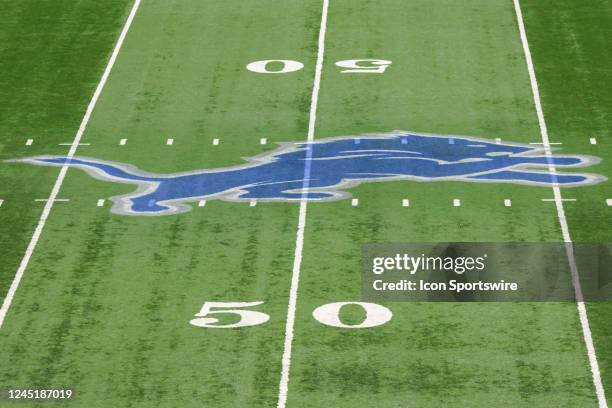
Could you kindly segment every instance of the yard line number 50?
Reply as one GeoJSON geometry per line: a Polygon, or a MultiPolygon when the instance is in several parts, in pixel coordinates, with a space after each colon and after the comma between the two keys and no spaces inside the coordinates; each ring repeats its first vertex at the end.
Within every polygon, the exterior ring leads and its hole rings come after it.
{"type": "MultiPolygon", "coordinates": [[[[354,59],[338,61],[334,64],[342,69],[339,73],[384,73],[387,68],[393,63],[389,60],[373,59],[354,59]]],[[[304,64],[298,61],[290,60],[262,60],[249,63],[246,67],[249,71],[262,74],[284,74],[298,71],[304,68],[304,64]]]]}
{"type": "MultiPolygon", "coordinates": [[[[314,318],[322,324],[333,327],[355,329],[369,328],[383,325],[392,319],[392,312],[384,306],[372,303],[362,302],[334,302],[317,307],[312,313],[314,318]],[[341,321],[340,316],[341,309],[347,305],[357,305],[363,308],[366,314],[365,320],[358,324],[346,324],[341,321]]],[[[237,328],[253,326],[264,324],[270,319],[269,315],[263,312],[246,309],[263,304],[263,300],[254,302],[205,302],[200,311],[189,323],[194,326],[206,328],[237,328]],[[230,323],[220,323],[220,317],[230,323]]]]}

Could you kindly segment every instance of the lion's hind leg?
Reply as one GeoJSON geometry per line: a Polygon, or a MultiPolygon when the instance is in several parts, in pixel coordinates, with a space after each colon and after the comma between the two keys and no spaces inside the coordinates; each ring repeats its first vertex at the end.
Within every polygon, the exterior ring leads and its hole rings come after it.
{"type": "Polygon", "coordinates": [[[253,186],[245,187],[246,192],[238,196],[240,199],[249,200],[257,199],[266,200],[278,200],[297,201],[305,198],[309,200],[322,200],[334,197],[333,193],[322,192],[318,191],[307,191],[306,195],[303,190],[307,190],[310,187],[299,181],[294,182],[287,182],[264,184],[260,184],[253,186]]]}

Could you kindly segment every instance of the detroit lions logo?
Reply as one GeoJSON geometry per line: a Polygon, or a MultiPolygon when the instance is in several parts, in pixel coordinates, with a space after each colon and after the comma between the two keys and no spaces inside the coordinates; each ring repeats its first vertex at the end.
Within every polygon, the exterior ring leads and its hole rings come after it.
{"type": "Polygon", "coordinates": [[[113,212],[130,215],[165,215],[189,211],[191,207],[185,203],[203,199],[216,199],[236,201],[298,201],[302,200],[323,201],[342,199],[351,196],[345,190],[364,182],[400,180],[431,181],[496,182],[527,184],[537,186],[580,186],[604,181],[605,177],[589,174],[551,172],[552,167],[582,167],[598,163],[599,159],[588,156],[545,155],[543,148],[513,143],[493,143],[487,140],[469,137],[428,135],[397,131],[393,133],[324,139],[309,143],[282,143],[277,149],[249,159],[248,163],[233,167],[197,170],[171,174],[156,174],[145,172],[130,165],[81,157],[43,156],[16,160],[40,165],[69,166],[83,170],[95,178],[106,181],[133,184],[137,186],[136,192],[113,198],[113,212]]]}

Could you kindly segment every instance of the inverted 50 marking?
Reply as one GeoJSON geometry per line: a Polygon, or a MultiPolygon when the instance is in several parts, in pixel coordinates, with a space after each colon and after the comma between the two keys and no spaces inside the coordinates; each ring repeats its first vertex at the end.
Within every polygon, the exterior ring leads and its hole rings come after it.
{"type": "Polygon", "coordinates": [[[262,60],[260,61],[256,61],[248,64],[246,68],[250,71],[258,73],[275,74],[280,74],[294,72],[303,69],[304,65],[298,61],[286,60],[262,60]],[[280,64],[281,68],[277,68],[276,70],[271,70],[270,65],[274,65],[278,66],[280,64]]]}
{"type": "MultiPolygon", "coordinates": [[[[344,60],[336,62],[335,65],[344,69],[339,72],[341,73],[384,73],[387,68],[393,63],[389,60],[373,59],[354,59],[350,60],[344,60]]],[[[262,60],[249,63],[246,67],[249,71],[265,74],[282,74],[294,72],[303,69],[304,64],[298,61],[290,60],[262,60]]]]}
{"type": "MultiPolygon", "coordinates": [[[[316,308],[313,312],[313,317],[319,322],[325,325],[334,327],[355,329],[376,327],[384,324],[391,320],[392,316],[392,312],[384,306],[372,303],[362,302],[336,302],[323,305],[316,308]],[[357,305],[363,308],[366,314],[365,318],[361,323],[351,325],[343,323],[340,319],[340,313],[342,308],[347,305],[357,305]]],[[[263,301],[257,301],[255,302],[205,302],[200,311],[189,323],[194,326],[208,328],[236,328],[260,325],[265,323],[271,318],[268,314],[258,311],[243,309],[260,305],[264,303],[263,301]],[[222,316],[235,319],[236,316],[240,319],[236,322],[224,324],[220,324],[218,317],[210,317],[211,315],[222,316]]]]}
{"type": "Polygon", "coordinates": [[[392,61],[388,60],[370,59],[355,59],[353,60],[345,60],[336,62],[335,65],[346,69],[339,71],[342,73],[384,73],[387,68],[391,65],[392,61]]]}

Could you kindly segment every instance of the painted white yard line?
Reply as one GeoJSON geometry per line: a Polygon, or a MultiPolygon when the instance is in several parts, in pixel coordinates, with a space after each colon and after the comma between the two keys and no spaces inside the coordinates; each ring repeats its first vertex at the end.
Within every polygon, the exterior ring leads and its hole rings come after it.
{"type": "MultiPolygon", "coordinates": [[[[54,203],[56,200],[69,167],[69,161],[62,166],[31,239],[6,296],[0,309],[0,329],[3,324],[21,280],[39,240],[54,203]]],[[[142,0],[135,0],[132,8],[101,78],[97,86],[80,125],[67,155],[68,159],[72,159],[75,154],[99,97],[105,85],[137,11],[142,0]]]]}
{"type": "Polygon", "coordinates": [[[554,202],[561,201],[574,202],[578,200],[574,198],[543,198],[545,199],[541,199],[541,201],[548,202],[554,202]]]}
{"type": "MultiPolygon", "coordinates": [[[[558,183],[554,183],[552,187],[558,216],[564,241],[577,303],[577,307],[585,344],[592,374],[592,378],[598,402],[600,408],[607,408],[607,403],[603,386],[588,318],[573,250],[572,242],[566,218],[560,189],[558,183]]],[[[540,95],[526,33],[519,0],[514,0],[515,11],[521,40],[527,65],[533,97],[546,156],[550,158],[548,162],[548,168],[551,173],[556,172],[551,156],[551,151],[547,129],[541,103],[540,95]]]]}
{"type": "MultiPolygon", "coordinates": [[[[291,364],[292,348],[299,281],[303,251],[307,209],[307,201],[304,193],[300,202],[298,226],[296,236],[295,251],[285,330],[284,348],[282,358],[281,376],[279,386],[279,391],[277,408],[285,408],[287,400],[290,368],[291,364]]],[[[323,0],[322,11],[318,43],[318,49],[312,93],[307,139],[310,144],[314,139],[318,100],[322,71],[329,0],[323,0]]],[[[309,178],[310,171],[308,154],[305,166],[305,184],[309,178]]],[[[307,185],[305,185],[307,192],[307,185]]]]}

